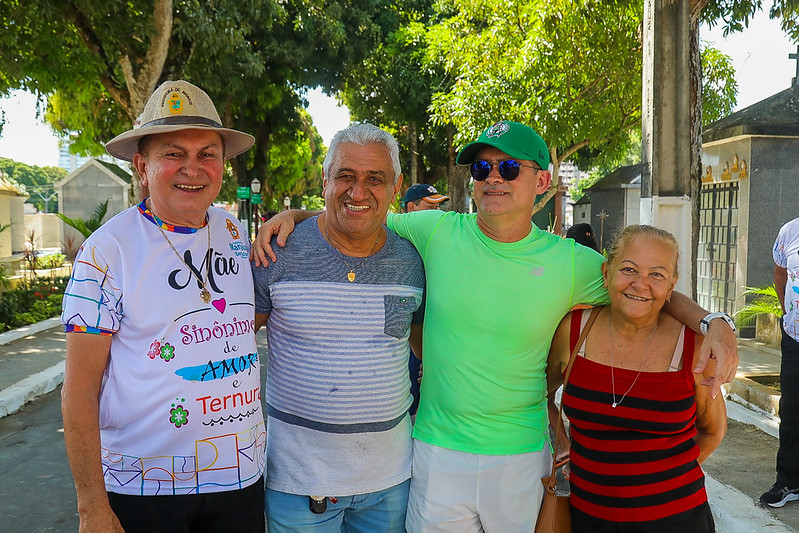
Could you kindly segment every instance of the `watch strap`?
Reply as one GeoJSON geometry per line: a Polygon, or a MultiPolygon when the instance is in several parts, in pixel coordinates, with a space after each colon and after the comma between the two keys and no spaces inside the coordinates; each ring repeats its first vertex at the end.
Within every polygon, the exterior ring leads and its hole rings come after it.
{"type": "Polygon", "coordinates": [[[715,312],[707,314],[700,322],[700,333],[703,335],[707,335],[710,322],[715,319],[718,318],[722,319],[729,325],[733,332],[737,331],[736,330],[735,324],[732,318],[727,314],[723,312],[715,312]]]}

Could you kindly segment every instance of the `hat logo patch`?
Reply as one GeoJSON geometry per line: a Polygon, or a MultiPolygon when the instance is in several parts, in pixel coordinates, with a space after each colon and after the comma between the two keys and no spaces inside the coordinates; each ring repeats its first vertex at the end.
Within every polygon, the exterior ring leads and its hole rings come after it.
{"type": "Polygon", "coordinates": [[[506,121],[502,121],[496,123],[487,129],[485,134],[487,138],[499,137],[506,133],[510,130],[510,126],[506,121]]]}
{"type": "Polygon", "coordinates": [[[183,104],[179,94],[175,91],[171,96],[170,100],[168,101],[170,113],[175,114],[181,114],[183,110],[183,104]]]}

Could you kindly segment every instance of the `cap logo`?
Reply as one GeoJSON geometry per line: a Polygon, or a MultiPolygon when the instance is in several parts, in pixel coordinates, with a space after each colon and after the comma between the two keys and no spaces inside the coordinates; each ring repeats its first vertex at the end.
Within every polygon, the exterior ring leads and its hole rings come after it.
{"type": "Polygon", "coordinates": [[[432,194],[436,194],[437,192],[437,190],[432,186],[428,186],[428,192],[432,194]]]}
{"type": "Polygon", "coordinates": [[[183,105],[179,95],[177,92],[171,94],[170,100],[168,101],[170,113],[174,114],[178,114],[182,113],[183,109],[183,105]]]}
{"type": "Polygon", "coordinates": [[[495,137],[499,137],[506,133],[510,130],[510,124],[504,121],[496,123],[487,129],[485,133],[486,137],[490,138],[495,137]]]}

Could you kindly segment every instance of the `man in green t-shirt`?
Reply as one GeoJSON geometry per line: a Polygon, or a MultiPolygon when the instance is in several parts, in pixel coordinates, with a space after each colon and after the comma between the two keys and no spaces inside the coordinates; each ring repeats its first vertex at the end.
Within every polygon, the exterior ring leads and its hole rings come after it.
{"type": "MultiPolygon", "coordinates": [[[[601,276],[602,255],[542,230],[530,223],[536,198],[550,187],[549,152],[543,139],[527,125],[502,120],[485,131],[459,153],[457,163],[471,166],[477,214],[434,211],[387,216],[387,226],[414,244],[424,261],[427,283],[423,344],[424,376],[414,436],[414,460],[406,527],[408,531],[471,531],[532,532],[543,494],[542,476],[548,475],[552,458],[548,445],[545,370],[549,343],[560,319],[573,305],[605,303],[607,299],[601,276]]],[[[738,362],[735,335],[723,320],[712,320],[699,365],[703,369],[712,350],[719,366],[712,392],[734,377],[738,362]]],[[[697,331],[706,312],[688,298],[675,292],[667,311],[697,331]]],[[[293,224],[284,216],[259,234],[254,251],[265,262],[270,237],[278,232],[277,244],[283,243],[293,224]]]]}

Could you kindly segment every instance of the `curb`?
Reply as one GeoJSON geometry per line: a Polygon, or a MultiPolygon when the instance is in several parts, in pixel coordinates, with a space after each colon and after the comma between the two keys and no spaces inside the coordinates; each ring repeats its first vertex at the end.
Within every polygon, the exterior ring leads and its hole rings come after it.
{"type": "MultiPolygon", "coordinates": [[[[38,397],[54,390],[63,382],[64,376],[65,362],[62,361],[51,367],[28,377],[0,391],[0,418],[14,413],[24,405],[38,397]]],[[[54,317],[40,322],[5,332],[0,333],[0,346],[8,344],[31,335],[57,327],[61,325],[60,317],[54,317]]]]}
{"type": "Polygon", "coordinates": [[[710,507],[716,523],[717,533],[749,533],[753,531],[775,533],[791,533],[793,529],[789,528],[763,508],[756,504],[747,496],[736,489],[722,484],[706,473],[705,481],[710,507]]]}
{"type": "Polygon", "coordinates": [[[50,392],[56,388],[63,382],[64,376],[65,362],[61,362],[45,370],[24,379],[15,384],[0,391],[0,418],[13,413],[20,409],[23,405],[39,396],[50,392]]]}
{"type": "Polygon", "coordinates": [[[55,327],[61,325],[60,317],[53,317],[40,322],[5,332],[0,333],[0,345],[4,345],[14,341],[39,332],[54,328],[55,327]]]}
{"type": "MultiPolygon", "coordinates": [[[[761,384],[747,376],[737,375],[733,381],[726,385],[728,393],[733,395],[733,400],[748,406],[757,406],[758,409],[772,417],[778,417],[779,409],[780,393],[771,388],[761,384]]],[[[754,376],[752,373],[748,376],[754,376]]]]}
{"type": "Polygon", "coordinates": [[[738,337],[738,344],[744,345],[752,349],[765,352],[781,357],[781,349],[777,346],[773,346],[765,343],[756,339],[744,338],[738,337]]]}

